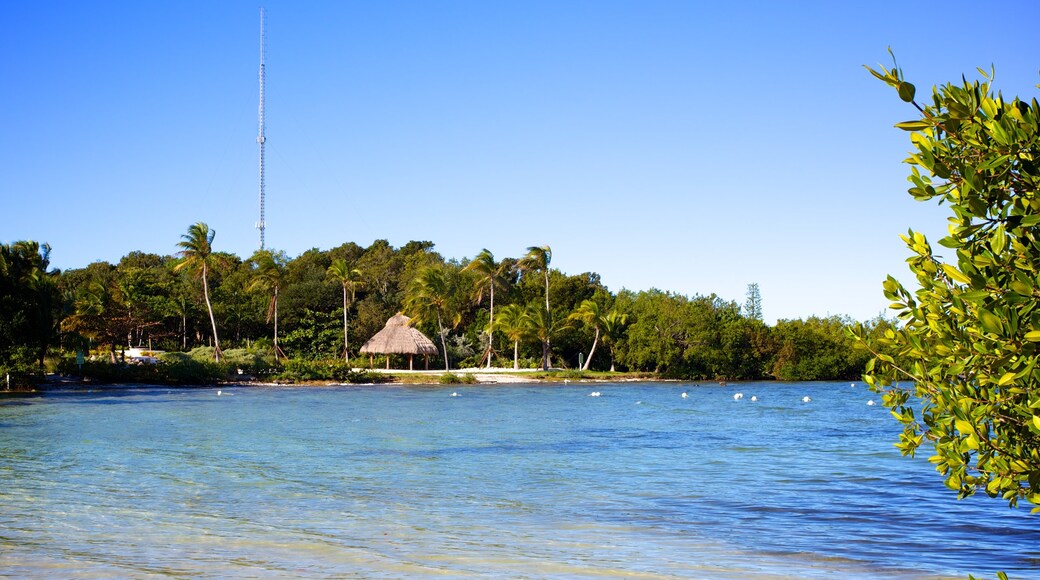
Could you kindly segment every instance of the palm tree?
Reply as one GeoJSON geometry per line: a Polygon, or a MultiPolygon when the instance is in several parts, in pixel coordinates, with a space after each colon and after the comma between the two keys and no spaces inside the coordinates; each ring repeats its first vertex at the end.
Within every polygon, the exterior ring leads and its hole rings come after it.
{"type": "Polygon", "coordinates": [[[186,269],[202,279],[205,299],[213,332],[216,362],[220,362],[222,352],[221,352],[215,319],[208,291],[208,272],[216,260],[212,250],[212,242],[215,236],[215,230],[210,230],[207,224],[200,222],[189,226],[187,234],[182,235],[182,241],[178,243],[178,247],[183,248],[178,253],[181,257],[181,261],[174,267],[175,271],[186,269]]]}
{"type": "Polygon", "coordinates": [[[99,343],[106,343],[109,347],[109,361],[114,364],[116,360],[116,345],[122,326],[117,312],[118,308],[115,298],[107,283],[101,280],[92,280],[81,291],[75,300],[73,313],[62,323],[65,330],[79,333],[99,343]]]}
{"type": "Polygon", "coordinates": [[[533,335],[538,338],[542,345],[542,362],[543,370],[547,371],[551,368],[550,354],[549,350],[551,338],[566,328],[570,327],[570,320],[566,319],[560,320],[553,320],[549,312],[541,309],[540,305],[536,307],[533,303],[528,305],[528,315],[531,320],[531,330],[533,335]]]}
{"type": "Polygon", "coordinates": [[[587,358],[584,362],[581,370],[588,370],[590,364],[599,340],[601,327],[603,326],[603,315],[599,304],[591,300],[586,299],[582,301],[577,310],[568,317],[568,319],[575,320],[580,320],[586,324],[593,326],[595,332],[593,343],[587,358]]]}
{"type": "Polygon", "coordinates": [[[488,345],[485,354],[487,361],[487,368],[491,368],[492,350],[492,337],[495,326],[494,319],[494,308],[495,286],[503,286],[502,277],[506,268],[506,264],[495,262],[493,254],[485,248],[464,268],[462,272],[471,271],[478,273],[479,280],[476,290],[476,301],[479,305],[482,300],[485,290],[489,293],[490,305],[489,311],[488,338],[488,345]]]}
{"type": "Polygon", "coordinates": [[[348,309],[355,301],[357,288],[363,287],[362,273],[359,269],[351,268],[344,259],[335,259],[326,271],[328,279],[339,281],[342,285],[343,295],[343,316],[344,350],[345,363],[349,364],[348,323],[348,309]],[[348,290],[350,300],[348,305],[348,290]]]}
{"type": "Polygon", "coordinates": [[[528,247],[526,255],[518,261],[517,266],[522,271],[540,271],[544,273],[545,287],[545,295],[546,311],[550,312],[549,299],[549,267],[552,257],[552,251],[549,245],[528,247]]]}
{"type": "Polygon", "coordinates": [[[615,350],[617,343],[621,338],[627,325],[628,319],[627,314],[621,313],[616,310],[613,310],[602,319],[603,334],[605,342],[609,345],[611,360],[610,372],[615,372],[615,350]]]}
{"type": "Polygon", "coordinates": [[[283,357],[287,358],[281,350],[278,343],[278,309],[279,293],[285,278],[285,259],[284,254],[276,254],[268,250],[258,250],[250,260],[256,265],[253,274],[253,280],[246,290],[264,290],[272,292],[272,296],[268,309],[266,321],[271,322],[273,316],[273,341],[275,358],[283,357]]]}
{"type": "Polygon", "coordinates": [[[532,327],[532,321],[526,310],[517,304],[511,304],[502,308],[498,319],[495,324],[495,328],[503,332],[509,340],[513,341],[514,347],[514,356],[513,369],[518,371],[518,346],[520,341],[526,338],[531,331],[532,327]]]}
{"type": "Polygon", "coordinates": [[[454,329],[461,321],[461,316],[454,302],[456,284],[450,273],[443,268],[435,266],[428,266],[423,268],[411,282],[405,302],[405,308],[418,323],[436,321],[444,355],[445,371],[449,371],[449,362],[446,341],[447,329],[445,323],[454,329]]]}
{"type": "MultiPolygon", "coordinates": [[[[540,271],[544,273],[545,289],[545,322],[551,322],[551,312],[549,298],[549,266],[552,256],[552,251],[549,245],[543,246],[533,246],[527,248],[527,254],[517,262],[517,266],[520,271],[540,271]]],[[[543,345],[544,350],[543,357],[543,365],[547,371],[550,365],[549,354],[550,344],[546,341],[543,345]]]]}

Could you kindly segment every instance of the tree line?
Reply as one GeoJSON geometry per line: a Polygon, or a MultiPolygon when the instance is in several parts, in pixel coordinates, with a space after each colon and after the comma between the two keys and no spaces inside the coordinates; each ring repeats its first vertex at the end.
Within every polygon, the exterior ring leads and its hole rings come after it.
{"type": "MultiPolygon", "coordinates": [[[[854,320],[842,317],[783,320],[770,327],[761,320],[761,297],[756,284],[750,284],[744,305],[711,294],[690,296],[659,290],[610,292],[595,272],[568,275],[551,266],[552,248],[533,245],[521,256],[498,259],[486,248],[471,259],[444,259],[429,241],[412,241],[397,249],[379,239],[366,248],[350,242],[328,250],[310,249],[292,259],[283,252],[262,250],[245,259],[214,247],[215,232],[202,222],[189,227],[172,256],[132,251],[115,264],[102,261],[63,271],[49,269],[49,247],[28,240],[0,246],[0,372],[38,378],[48,358],[72,357],[79,351],[117,363],[124,347],[177,352],[201,352],[219,363],[229,350],[252,352],[277,366],[296,361],[340,360],[350,366],[366,366],[370,361],[357,361],[359,347],[399,311],[412,318],[414,325],[437,343],[444,369],[485,366],[652,372],[673,378],[730,380],[771,378],[783,380],[857,379],[870,355],[855,348],[843,329],[854,320]]],[[[865,323],[871,332],[882,332],[888,323],[881,319],[865,323]]]]}

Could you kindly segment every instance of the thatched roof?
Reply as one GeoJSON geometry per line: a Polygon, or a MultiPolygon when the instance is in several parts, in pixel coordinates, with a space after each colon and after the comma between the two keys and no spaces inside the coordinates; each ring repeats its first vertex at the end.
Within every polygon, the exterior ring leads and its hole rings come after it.
{"type": "Polygon", "coordinates": [[[364,354],[437,354],[438,350],[435,344],[419,331],[410,325],[412,319],[399,313],[388,320],[384,328],[369,340],[361,347],[360,352],[364,354]]]}

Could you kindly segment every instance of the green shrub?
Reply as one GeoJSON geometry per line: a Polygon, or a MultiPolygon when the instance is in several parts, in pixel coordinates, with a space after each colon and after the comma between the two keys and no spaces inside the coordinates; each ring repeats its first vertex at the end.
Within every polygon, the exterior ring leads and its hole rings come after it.
{"type": "Polygon", "coordinates": [[[157,364],[122,362],[112,363],[106,360],[85,360],[81,368],[77,363],[75,357],[64,357],[58,364],[58,372],[67,375],[78,376],[104,383],[131,383],[188,385],[209,384],[222,381],[228,377],[230,368],[227,364],[194,359],[188,353],[163,353],[157,364]]]}
{"type": "Polygon", "coordinates": [[[473,374],[467,373],[460,375],[449,372],[440,375],[439,384],[476,384],[476,378],[473,374]]]}
{"type": "Polygon", "coordinates": [[[230,349],[224,352],[222,362],[226,363],[237,375],[239,370],[244,374],[255,376],[267,376],[281,372],[282,368],[281,364],[271,355],[255,349],[230,349]]]}
{"type": "Polygon", "coordinates": [[[281,371],[274,376],[275,380],[290,382],[317,381],[333,381],[353,383],[382,383],[394,381],[394,376],[382,373],[365,371],[355,371],[340,359],[308,360],[295,358],[287,361],[281,371]]]}
{"type": "Polygon", "coordinates": [[[345,381],[353,384],[384,383],[392,382],[397,379],[392,375],[384,373],[365,371],[349,371],[343,378],[337,378],[337,380],[345,381]]]}
{"type": "Polygon", "coordinates": [[[0,364],[0,390],[31,390],[37,385],[43,382],[43,374],[36,365],[4,365],[0,364]]]}

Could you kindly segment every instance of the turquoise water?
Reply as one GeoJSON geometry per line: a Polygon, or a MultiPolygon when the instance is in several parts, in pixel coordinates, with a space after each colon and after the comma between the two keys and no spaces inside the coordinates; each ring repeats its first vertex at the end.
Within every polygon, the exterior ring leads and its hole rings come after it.
{"type": "Polygon", "coordinates": [[[52,392],[0,400],[0,575],[23,577],[337,577],[394,578],[424,576],[707,578],[887,578],[962,577],[1006,570],[1014,577],[1040,577],[1040,517],[985,497],[957,502],[924,458],[904,459],[891,446],[899,429],[884,408],[865,404],[878,396],[848,383],[752,384],[724,387],[673,383],[536,386],[270,388],[225,386],[197,389],[146,387],[52,392]]]}

